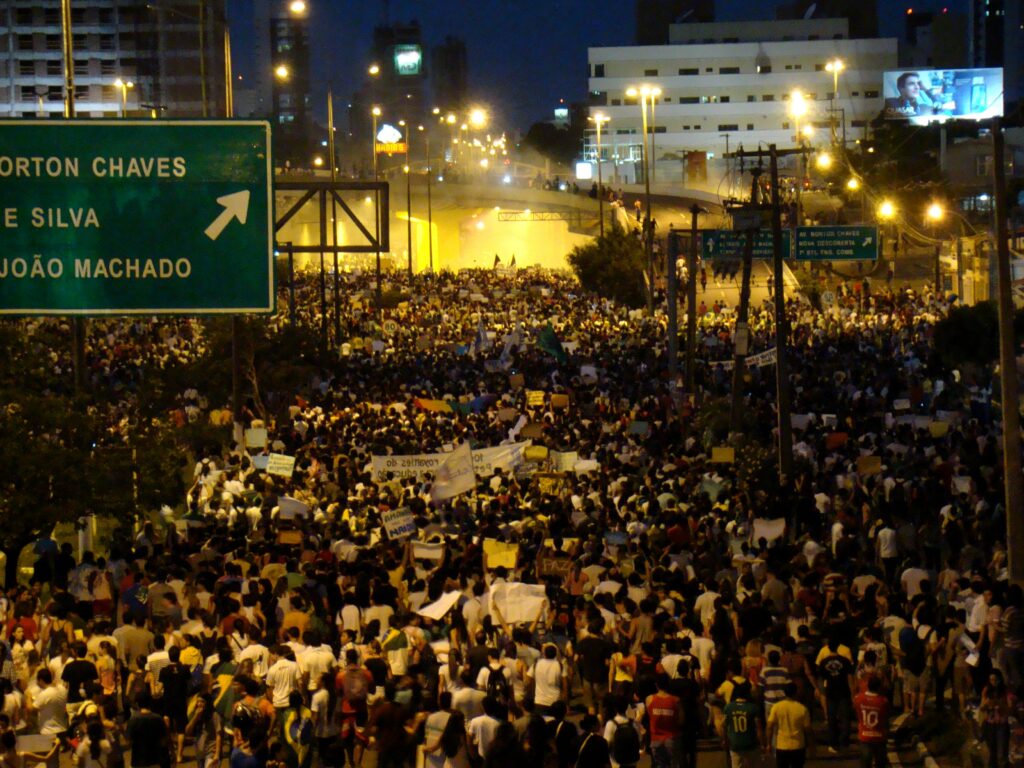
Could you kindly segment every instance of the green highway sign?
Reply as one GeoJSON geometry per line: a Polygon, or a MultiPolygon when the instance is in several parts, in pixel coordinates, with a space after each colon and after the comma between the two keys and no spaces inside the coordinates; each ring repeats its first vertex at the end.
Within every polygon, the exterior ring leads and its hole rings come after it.
{"type": "MultiPolygon", "coordinates": [[[[701,232],[702,252],[704,260],[723,259],[738,259],[742,258],[746,240],[746,233],[742,231],[728,230],[710,230],[701,232]]],[[[756,231],[754,239],[752,258],[757,259],[772,259],[774,256],[772,230],[764,228],[756,231]]],[[[789,230],[782,230],[782,249],[784,258],[789,258],[791,246],[791,236],[789,230]]]]}
{"type": "Polygon", "coordinates": [[[815,226],[797,228],[795,259],[805,261],[829,261],[874,260],[878,258],[879,250],[879,241],[878,228],[874,226],[815,226]]]}
{"type": "Polygon", "coordinates": [[[65,121],[41,120],[0,121],[0,314],[13,315],[204,313],[271,313],[275,305],[273,258],[273,183],[270,125],[261,121],[159,121],[82,119],[65,121]]]}

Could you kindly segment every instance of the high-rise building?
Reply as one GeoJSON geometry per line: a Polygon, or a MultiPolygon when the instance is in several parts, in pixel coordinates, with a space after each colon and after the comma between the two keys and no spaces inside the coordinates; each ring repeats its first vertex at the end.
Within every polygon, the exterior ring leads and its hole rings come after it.
{"type": "Polygon", "coordinates": [[[676,23],[705,23],[714,21],[715,9],[714,0],[636,0],[635,6],[636,26],[636,45],[659,45],[668,43],[669,26],[676,23]]]}
{"type": "Polygon", "coordinates": [[[462,111],[467,104],[468,79],[467,53],[465,43],[460,39],[448,35],[443,42],[432,49],[430,79],[434,104],[445,110],[462,111]]]}
{"type": "Polygon", "coordinates": [[[1016,101],[1024,95],[1024,0],[970,0],[968,22],[968,55],[971,67],[1002,67],[1004,71],[1004,101],[1016,101]]]}
{"type": "MultiPolygon", "coordinates": [[[[91,117],[118,116],[125,100],[128,114],[154,114],[165,117],[200,116],[223,114],[225,98],[224,49],[225,12],[224,0],[158,0],[149,3],[142,0],[76,0],[72,8],[76,113],[91,117]],[[119,78],[125,85],[124,89],[115,84],[119,78]]],[[[0,9],[0,34],[10,41],[0,56],[0,117],[62,116],[64,91],[61,13],[59,4],[25,0],[13,0],[0,9]]]]}
{"type": "Polygon", "coordinates": [[[850,38],[863,38],[878,37],[879,31],[877,0],[794,0],[778,6],[776,14],[779,20],[804,19],[848,19],[850,38]]]}
{"type": "Polygon", "coordinates": [[[968,65],[967,45],[967,19],[962,13],[950,13],[947,8],[939,12],[918,12],[904,14],[905,33],[900,50],[900,64],[907,67],[952,68],[960,68],[968,65]]]}

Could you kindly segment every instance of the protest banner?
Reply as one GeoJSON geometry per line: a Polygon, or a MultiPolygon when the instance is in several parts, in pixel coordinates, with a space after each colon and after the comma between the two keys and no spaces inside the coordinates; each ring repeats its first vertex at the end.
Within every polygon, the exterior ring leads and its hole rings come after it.
{"type": "Polygon", "coordinates": [[[543,426],[538,423],[528,423],[521,428],[519,435],[524,438],[530,440],[543,438],[543,426]]]}
{"type": "MultiPolygon", "coordinates": [[[[371,457],[372,473],[375,480],[383,480],[390,471],[396,479],[413,478],[419,479],[427,473],[436,473],[443,462],[449,457],[451,453],[438,453],[434,454],[389,455],[375,455],[371,457]]],[[[490,477],[497,468],[510,472],[524,461],[523,451],[532,444],[527,441],[474,450],[471,451],[474,472],[481,477],[490,477]]]]}
{"type": "MultiPolygon", "coordinates": [[[[777,359],[777,355],[775,347],[765,351],[745,358],[745,365],[747,368],[760,367],[776,364],[777,359]]],[[[734,363],[734,359],[725,360],[708,361],[708,365],[715,367],[721,366],[725,370],[732,370],[734,363]]]]}
{"type": "Polygon", "coordinates": [[[416,614],[439,622],[459,601],[462,596],[461,592],[455,591],[444,593],[439,599],[432,603],[421,608],[416,614]]]}
{"type": "Polygon", "coordinates": [[[594,471],[599,471],[601,468],[598,461],[591,459],[583,459],[576,462],[573,470],[575,474],[585,474],[594,471]]]}
{"type": "Polygon", "coordinates": [[[551,395],[551,404],[552,408],[567,409],[570,403],[569,395],[560,393],[555,393],[551,395]]]}
{"type": "Polygon", "coordinates": [[[498,612],[507,624],[531,623],[538,618],[546,601],[546,587],[542,585],[530,585],[517,582],[507,582],[492,585],[489,595],[489,611],[494,619],[498,620],[498,612]]]}
{"type": "Polygon", "coordinates": [[[309,514],[309,509],[308,505],[296,499],[285,496],[281,496],[278,501],[278,517],[285,520],[289,519],[293,519],[297,516],[305,517],[309,514]]]}
{"type": "Polygon", "coordinates": [[[545,446],[536,446],[532,445],[524,450],[524,460],[532,462],[542,462],[548,459],[549,449],[545,446]]]}
{"type": "Polygon", "coordinates": [[[251,428],[245,430],[244,434],[245,448],[251,448],[264,449],[267,445],[268,434],[266,428],[251,428]]]}
{"type": "Polygon", "coordinates": [[[494,539],[485,539],[483,545],[486,567],[489,569],[500,567],[511,569],[515,569],[518,556],[519,544],[502,542],[494,539]]]}
{"type": "Polygon", "coordinates": [[[731,446],[712,446],[711,463],[726,463],[730,464],[735,462],[735,449],[731,446]]]}
{"type": "Polygon", "coordinates": [[[563,578],[567,576],[571,569],[573,562],[570,558],[545,556],[538,558],[539,575],[544,576],[553,576],[563,578]]]}
{"type": "Polygon", "coordinates": [[[596,367],[593,365],[582,365],[580,368],[580,377],[586,381],[596,381],[598,377],[596,367]]]}
{"type": "Polygon", "coordinates": [[[545,399],[545,392],[542,390],[527,390],[527,405],[530,407],[540,407],[544,405],[545,399]]]}
{"type": "Polygon", "coordinates": [[[864,456],[859,456],[856,463],[857,473],[863,476],[867,476],[877,474],[881,472],[881,457],[876,455],[868,455],[864,456]]]}
{"type": "Polygon", "coordinates": [[[783,536],[786,528],[786,522],[784,518],[771,519],[761,518],[755,518],[753,522],[753,542],[758,543],[762,538],[770,542],[783,536]]]}
{"type": "Polygon", "coordinates": [[[421,409],[433,412],[449,413],[453,410],[445,400],[417,398],[414,401],[415,405],[421,409]]]}
{"type": "Polygon", "coordinates": [[[389,538],[395,540],[415,534],[416,530],[414,516],[409,508],[404,507],[386,511],[381,514],[382,523],[389,538]]]}
{"type": "Polygon", "coordinates": [[[293,474],[296,460],[295,457],[276,453],[270,453],[268,459],[266,469],[268,474],[291,478],[293,474]]]}
{"type": "Polygon", "coordinates": [[[552,464],[552,469],[557,472],[572,472],[578,459],[578,453],[574,451],[558,452],[560,451],[551,451],[550,456],[552,464]]]}
{"type": "Polygon", "coordinates": [[[539,472],[533,476],[537,483],[538,492],[542,494],[558,495],[563,489],[565,477],[563,473],[539,472]]]}
{"type": "Polygon", "coordinates": [[[414,559],[435,560],[439,560],[443,558],[444,554],[444,542],[425,542],[415,541],[412,545],[412,555],[414,559]]]}
{"type": "Polygon", "coordinates": [[[449,499],[474,489],[476,480],[473,457],[468,442],[464,442],[447,456],[437,469],[436,478],[431,490],[431,498],[436,501],[449,499]]]}

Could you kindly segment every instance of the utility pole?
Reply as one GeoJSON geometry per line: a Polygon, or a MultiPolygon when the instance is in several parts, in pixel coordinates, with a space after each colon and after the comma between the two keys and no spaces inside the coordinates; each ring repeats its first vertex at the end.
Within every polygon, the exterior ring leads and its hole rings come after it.
{"type": "Polygon", "coordinates": [[[695,203],[690,209],[691,217],[691,233],[690,246],[687,259],[687,270],[688,274],[687,291],[686,388],[688,394],[695,397],[695,365],[697,312],[696,307],[696,264],[698,241],[698,215],[705,211],[695,203]]]}
{"type": "MultiPolygon", "coordinates": [[[[333,255],[333,303],[335,346],[340,345],[341,332],[339,270],[339,255],[337,249],[336,192],[332,187],[331,194],[331,243],[334,248],[333,255]]],[[[337,182],[336,153],[333,99],[333,87],[329,86],[327,97],[328,105],[328,150],[330,157],[330,177],[332,184],[337,182]]]]}
{"type": "Polygon", "coordinates": [[[428,226],[428,258],[429,270],[432,274],[434,270],[433,259],[433,238],[432,217],[431,166],[430,145],[429,136],[425,136],[426,174],[427,212],[428,226]]]}
{"type": "Polygon", "coordinates": [[[772,201],[772,228],[774,259],[776,354],[776,370],[778,433],[778,454],[780,485],[787,486],[792,483],[792,467],[793,463],[791,411],[788,375],[786,363],[786,351],[788,331],[785,313],[785,293],[781,215],[778,182],[778,154],[775,144],[769,146],[772,201]]]}
{"type": "MultiPolygon", "coordinates": [[[[71,0],[61,0],[62,34],[63,67],[65,95],[64,112],[66,118],[71,119],[76,117],[74,85],[74,54],[71,7],[71,0]]],[[[75,391],[80,394],[86,387],[85,364],[85,352],[86,320],[83,316],[77,315],[72,318],[72,365],[75,391]]]]}
{"type": "Polygon", "coordinates": [[[669,230],[667,238],[666,272],[667,276],[667,333],[668,367],[669,387],[674,387],[677,371],[678,359],[678,316],[677,297],[678,287],[677,264],[679,248],[679,232],[675,230],[669,230]]]}
{"type": "Polygon", "coordinates": [[[1008,241],[1005,172],[1004,140],[1000,118],[994,118],[992,126],[995,212],[996,220],[996,244],[1000,362],[1003,468],[1005,491],[1005,508],[1009,579],[1016,584],[1024,584],[1024,479],[1022,473],[1019,407],[1019,386],[1017,375],[1010,262],[1008,241]]]}
{"type": "MultiPolygon", "coordinates": [[[[745,358],[749,350],[749,333],[748,322],[753,245],[759,228],[749,227],[746,232],[742,262],[742,271],[739,307],[737,317],[734,350],[734,362],[730,414],[730,433],[739,432],[743,384],[745,369],[745,358]]],[[[759,166],[752,171],[752,180],[750,198],[750,210],[760,210],[759,197],[759,177],[763,169],[759,166]]]]}

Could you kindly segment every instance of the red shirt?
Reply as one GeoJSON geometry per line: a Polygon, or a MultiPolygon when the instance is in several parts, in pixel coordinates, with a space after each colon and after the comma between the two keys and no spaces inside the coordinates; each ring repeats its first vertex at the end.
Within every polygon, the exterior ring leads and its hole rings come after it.
{"type": "Polygon", "coordinates": [[[889,702],[884,696],[865,691],[854,698],[854,704],[858,720],[858,740],[863,743],[878,743],[885,742],[888,728],[889,702]]]}
{"type": "Polygon", "coordinates": [[[673,738],[680,733],[679,718],[680,701],[677,697],[669,694],[655,693],[648,698],[648,713],[651,742],[660,742],[664,740],[673,738]]]}

